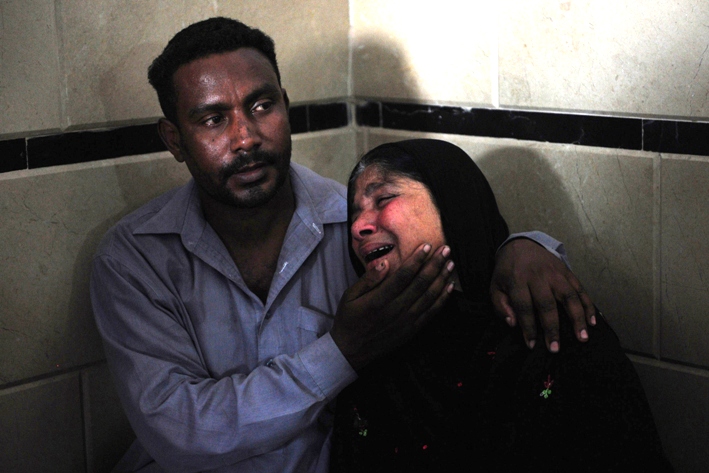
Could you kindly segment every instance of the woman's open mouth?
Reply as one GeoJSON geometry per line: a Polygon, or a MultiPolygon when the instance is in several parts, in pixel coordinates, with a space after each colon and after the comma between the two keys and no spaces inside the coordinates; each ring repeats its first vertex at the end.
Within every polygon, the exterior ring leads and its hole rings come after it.
{"type": "Polygon", "coordinates": [[[364,256],[365,263],[368,263],[372,261],[389,253],[394,247],[394,245],[385,245],[370,252],[364,256]]]}

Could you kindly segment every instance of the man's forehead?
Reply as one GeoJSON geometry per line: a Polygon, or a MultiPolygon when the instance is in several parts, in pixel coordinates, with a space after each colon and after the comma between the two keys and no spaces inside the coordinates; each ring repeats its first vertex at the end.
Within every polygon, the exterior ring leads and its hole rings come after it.
{"type": "Polygon", "coordinates": [[[175,72],[173,76],[173,81],[176,85],[184,79],[197,79],[203,75],[211,72],[220,71],[227,71],[231,69],[233,73],[268,76],[277,82],[277,77],[275,69],[267,57],[260,51],[254,48],[248,47],[242,47],[234,50],[214,53],[194,59],[181,65],[175,72]]]}
{"type": "Polygon", "coordinates": [[[221,94],[236,87],[247,95],[258,89],[264,94],[267,88],[270,92],[281,90],[275,71],[267,58],[258,50],[251,48],[240,48],[236,50],[213,54],[198,58],[179,67],[173,76],[173,86],[178,108],[186,107],[191,108],[196,104],[202,104],[208,102],[205,97],[214,93],[221,94]]]}

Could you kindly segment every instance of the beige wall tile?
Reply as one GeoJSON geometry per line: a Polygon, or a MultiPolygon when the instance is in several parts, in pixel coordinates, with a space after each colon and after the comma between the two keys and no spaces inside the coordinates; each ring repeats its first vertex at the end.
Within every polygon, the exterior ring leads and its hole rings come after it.
{"type": "Polygon", "coordinates": [[[495,36],[496,20],[494,2],[449,0],[438,1],[434,4],[395,0],[384,2],[373,0],[351,0],[353,43],[352,47],[354,96],[467,105],[477,104],[492,105],[491,54],[495,36]]]}
{"type": "Polygon", "coordinates": [[[261,29],[274,39],[282,78],[282,84],[287,90],[292,103],[306,102],[344,97],[348,96],[348,86],[349,6],[347,0],[301,0],[290,2],[278,0],[261,0],[235,1],[218,0],[217,5],[218,14],[239,19],[249,25],[261,29]]]}
{"type": "Polygon", "coordinates": [[[124,413],[114,386],[113,380],[105,363],[82,371],[82,390],[84,413],[84,422],[86,426],[87,460],[87,471],[95,473],[109,473],[127,450],[134,439],[135,435],[124,413]]]}
{"type": "Polygon", "coordinates": [[[101,344],[93,322],[88,292],[90,262],[97,243],[109,227],[119,218],[161,192],[187,180],[185,168],[163,154],[95,163],[91,165],[58,167],[42,173],[29,171],[0,174],[0,240],[7,243],[0,246],[0,327],[0,385],[101,359],[103,355],[101,344]]]}
{"type": "Polygon", "coordinates": [[[663,445],[664,451],[677,473],[704,473],[709,463],[709,451],[706,447],[709,434],[709,372],[668,364],[631,356],[645,389],[663,445]]]}
{"type": "Polygon", "coordinates": [[[345,184],[353,167],[357,160],[355,152],[355,133],[350,127],[337,130],[297,135],[293,136],[293,161],[308,167],[321,175],[345,184]]]}
{"type": "Polygon", "coordinates": [[[0,472],[42,472],[75,473],[84,471],[84,456],[79,374],[75,374],[0,391],[0,472]]]}
{"type": "Polygon", "coordinates": [[[0,5],[0,136],[22,132],[34,132],[42,130],[56,130],[60,128],[60,99],[58,49],[56,42],[54,2],[50,0],[3,0],[0,5]]]}
{"type": "Polygon", "coordinates": [[[653,2],[651,9],[645,0],[615,1],[609,0],[554,1],[542,0],[505,0],[500,7],[499,55],[500,105],[512,107],[591,111],[690,117],[706,117],[709,113],[706,85],[709,81],[709,63],[704,62],[706,50],[706,26],[709,22],[709,10],[703,0],[674,1],[664,0],[653,2]]]}
{"type": "Polygon", "coordinates": [[[58,4],[66,100],[65,125],[70,127],[106,123],[117,123],[161,115],[156,96],[147,81],[147,68],[175,33],[192,23],[217,15],[234,17],[263,30],[274,38],[284,83],[293,102],[347,96],[348,53],[348,10],[346,1],[311,0],[291,3],[251,0],[238,2],[205,0],[165,2],[158,0],[100,0],[88,3],[60,0],[58,4]]]}
{"type": "Polygon", "coordinates": [[[662,356],[669,358],[709,367],[709,344],[706,339],[709,328],[709,243],[706,237],[709,233],[709,159],[687,159],[663,156],[661,167],[662,181],[662,356]]]}
{"type": "Polygon", "coordinates": [[[500,208],[512,231],[541,230],[564,242],[574,270],[595,302],[607,317],[626,348],[652,354],[653,349],[653,159],[640,153],[572,146],[455,136],[370,130],[367,144],[370,148],[382,142],[421,136],[427,136],[454,142],[470,154],[486,175],[496,195],[500,208]]]}
{"type": "Polygon", "coordinates": [[[215,15],[214,2],[207,0],[165,2],[157,0],[98,0],[90,2],[81,2],[58,0],[57,5],[65,102],[64,127],[77,127],[107,123],[111,124],[161,115],[156,95],[147,81],[147,68],[176,32],[191,23],[215,15]]]}

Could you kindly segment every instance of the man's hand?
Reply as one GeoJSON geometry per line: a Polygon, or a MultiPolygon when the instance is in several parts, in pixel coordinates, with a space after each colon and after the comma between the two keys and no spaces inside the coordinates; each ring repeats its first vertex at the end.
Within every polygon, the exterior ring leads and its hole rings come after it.
{"type": "Polygon", "coordinates": [[[356,283],[345,292],[340,301],[331,334],[333,339],[354,369],[358,370],[373,360],[409,340],[442,306],[453,288],[451,277],[453,262],[449,260],[450,250],[446,245],[440,248],[431,256],[431,246],[426,244],[421,246],[402,265],[398,270],[385,279],[388,269],[388,262],[384,261],[368,272],[356,283]]]}
{"type": "Polygon", "coordinates": [[[496,311],[505,318],[510,327],[519,323],[527,345],[532,348],[537,337],[535,314],[539,317],[547,347],[552,352],[559,351],[559,317],[557,309],[557,301],[563,305],[572,321],[577,338],[581,341],[588,340],[587,324],[595,325],[595,309],[591,300],[579,281],[563,262],[539,244],[525,238],[518,238],[504,245],[498,252],[490,290],[492,301],[496,311]]]}

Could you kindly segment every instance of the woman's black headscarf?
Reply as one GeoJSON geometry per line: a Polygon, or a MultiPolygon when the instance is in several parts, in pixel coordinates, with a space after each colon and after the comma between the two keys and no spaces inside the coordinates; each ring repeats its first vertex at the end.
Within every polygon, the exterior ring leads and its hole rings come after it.
{"type": "MultiPolygon", "coordinates": [[[[377,165],[386,173],[397,173],[421,182],[428,188],[440,213],[446,242],[450,246],[464,293],[470,298],[487,297],[496,249],[507,237],[509,233],[507,225],[498,209],[494,195],[484,175],[464,150],[448,142],[430,139],[415,139],[380,145],[366,154],[352,173],[349,184],[349,196],[348,223],[351,228],[351,210],[354,181],[369,165],[377,165]]],[[[356,271],[361,275],[365,270],[350,248],[350,255],[356,271]]]]}

